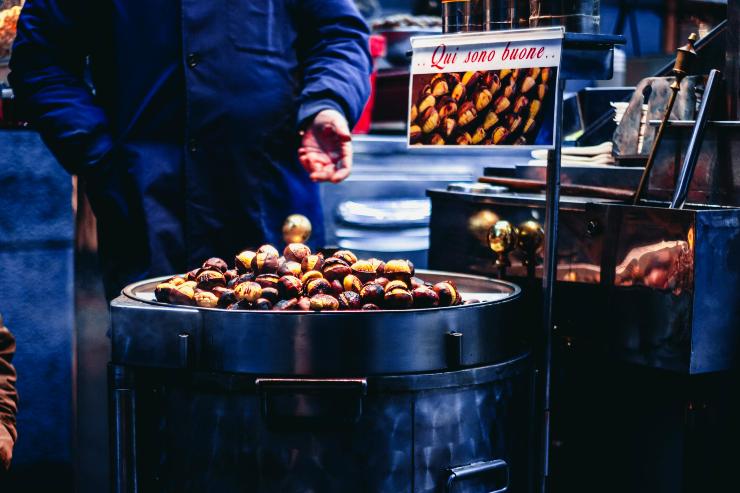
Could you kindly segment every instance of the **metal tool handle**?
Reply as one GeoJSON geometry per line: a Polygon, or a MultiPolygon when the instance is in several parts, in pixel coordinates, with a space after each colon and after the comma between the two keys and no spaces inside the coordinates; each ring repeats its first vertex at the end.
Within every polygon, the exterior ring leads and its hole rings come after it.
{"type": "Polygon", "coordinates": [[[136,460],[135,406],[135,394],[133,389],[114,389],[112,395],[113,454],[114,468],[114,493],[136,493],[138,490],[136,460]]]}
{"type": "Polygon", "coordinates": [[[712,100],[721,76],[719,70],[712,70],[709,75],[695,124],[680,173],[676,184],[676,188],[670,206],[673,209],[677,208],[681,209],[684,205],[688,194],[688,190],[696,167],[704,139],[703,139],[707,123],[709,119],[712,100]]]}
{"type": "Polygon", "coordinates": [[[452,493],[455,483],[472,479],[500,470],[505,471],[505,487],[490,491],[489,493],[504,493],[508,491],[510,481],[508,464],[503,460],[496,459],[491,461],[475,463],[448,469],[449,475],[446,484],[446,493],[452,493]]]}
{"type": "Polygon", "coordinates": [[[363,410],[363,400],[367,392],[367,380],[363,378],[351,379],[335,379],[261,378],[255,381],[261,401],[262,417],[271,428],[334,428],[353,425],[359,421],[363,410]]]}

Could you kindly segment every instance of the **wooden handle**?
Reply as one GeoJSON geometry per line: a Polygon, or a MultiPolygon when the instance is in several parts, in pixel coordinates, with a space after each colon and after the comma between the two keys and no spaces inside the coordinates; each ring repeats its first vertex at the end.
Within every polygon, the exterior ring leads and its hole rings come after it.
{"type": "MultiPolygon", "coordinates": [[[[561,184],[561,193],[565,195],[600,198],[618,200],[630,200],[634,195],[633,191],[625,189],[591,186],[583,185],[561,184]]],[[[508,187],[513,190],[526,191],[543,191],[546,187],[546,183],[541,181],[524,179],[493,177],[479,177],[479,182],[508,187]]]]}

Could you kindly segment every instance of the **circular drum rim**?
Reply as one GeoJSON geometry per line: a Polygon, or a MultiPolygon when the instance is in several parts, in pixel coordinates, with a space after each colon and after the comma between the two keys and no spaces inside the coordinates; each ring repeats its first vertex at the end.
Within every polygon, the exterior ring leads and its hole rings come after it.
{"type": "MultiPolygon", "coordinates": [[[[422,269],[418,269],[415,273],[422,278],[437,277],[455,281],[464,301],[466,291],[460,287],[461,281],[485,283],[510,290],[507,296],[472,304],[465,304],[445,307],[423,308],[414,308],[399,310],[371,310],[367,311],[359,310],[329,311],[320,312],[314,311],[300,311],[296,310],[284,311],[234,310],[228,310],[221,308],[209,308],[186,305],[177,305],[139,297],[136,292],[143,291],[153,292],[153,287],[160,283],[170,279],[172,275],[147,279],[130,284],[121,291],[122,295],[132,300],[163,308],[178,309],[191,309],[208,312],[245,313],[258,315],[293,316],[299,314],[305,316],[320,316],[324,317],[337,316],[349,314],[361,316],[371,316],[380,314],[399,313],[410,314],[424,312],[457,310],[474,307],[474,308],[487,307],[513,301],[521,297],[522,291],[518,285],[510,282],[483,276],[422,269]]],[[[499,294],[499,291],[491,291],[487,294],[499,294]]]]}

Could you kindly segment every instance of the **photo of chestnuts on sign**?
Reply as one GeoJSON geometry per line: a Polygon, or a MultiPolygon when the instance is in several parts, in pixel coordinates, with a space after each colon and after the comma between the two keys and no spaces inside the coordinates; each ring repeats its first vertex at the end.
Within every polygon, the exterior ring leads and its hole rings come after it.
{"type": "Polygon", "coordinates": [[[417,309],[454,306],[479,302],[475,299],[464,302],[453,280],[429,283],[418,277],[413,263],[404,259],[383,261],[375,258],[361,260],[350,250],[340,250],[326,256],[320,252],[315,253],[304,243],[291,243],[281,253],[271,245],[264,245],[256,250],[245,250],[236,255],[231,265],[221,258],[209,258],[199,267],[183,275],[176,275],[157,285],[154,294],[157,301],[171,304],[231,310],[318,311],[358,310],[363,311],[417,309]]]}
{"type": "Polygon", "coordinates": [[[552,129],[554,100],[551,96],[557,76],[557,67],[528,68],[413,75],[411,106],[409,112],[409,144],[414,145],[514,145],[547,146],[552,145],[553,133],[552,129]]]}

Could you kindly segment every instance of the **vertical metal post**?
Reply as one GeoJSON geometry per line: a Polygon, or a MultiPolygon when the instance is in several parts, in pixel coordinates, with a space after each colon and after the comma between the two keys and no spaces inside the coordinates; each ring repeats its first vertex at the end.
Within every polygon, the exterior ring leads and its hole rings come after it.
{"type": "Polygon", "coordinates": [[[125,385],[125,371],[120,367],[109,366],[110,417],[111,455],[112,465],[113,493],[137,493],[138,487],[136,450],[135,391],[125,385]]]}
{"type": "Polygon", "coordinates": [[[540,343],[537,368],[538,374],[537,383],[541,400],[540,431],[540,483],[537,489],[542,493],[548,490],[550,435],[550,395],[552,348],[552,332],[554,324],[553,310],[554,306],[554,288],[557,278],[557,251],[559,220],[560,175],[561,159],[563,94],[565,87],[565,80],[559,77],[555,103],[555,118],[554,149],[548,153],[545,222],[545,248],[543,278],[543,295],[544,305],[542,337],[540,343]]]}
{"type": "Polygon", "coordinates": [[[734,120],[740,119],[740,109],[738,106],[738,99],[740,96],[740,0],[727,0],[727,17],[728,25],[725,33],[726,41],[726,47],[724,73],[727,86],[727,101],[726,108],[729,119],[734,120]]]}

